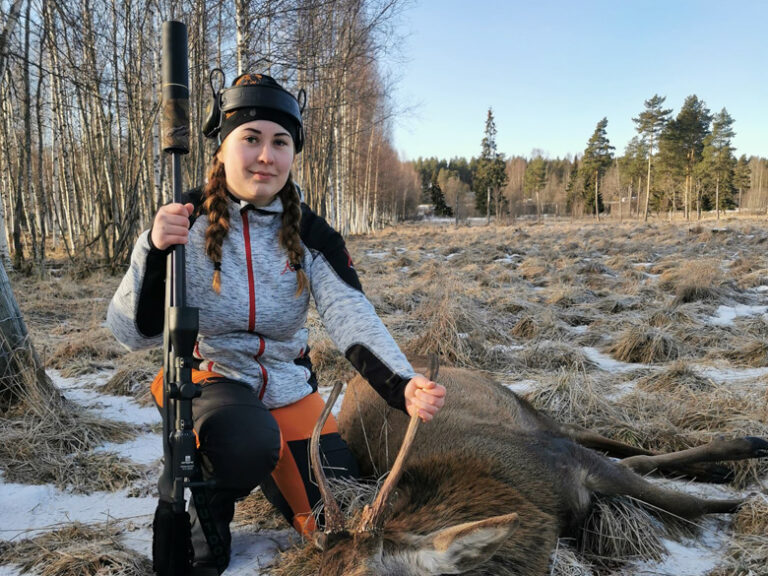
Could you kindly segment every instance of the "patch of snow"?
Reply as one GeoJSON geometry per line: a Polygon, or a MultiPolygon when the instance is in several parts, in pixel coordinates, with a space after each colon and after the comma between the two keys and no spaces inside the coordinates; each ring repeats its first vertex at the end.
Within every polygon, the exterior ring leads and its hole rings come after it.
{"type": "Polygon", "coordinates": [[[509,390],[518,394],[523,395],[533,391],[537,387],[538,383],[536,380],[529,379],[516,382],[509,383],[505,385],[509,390]]]}
{"type": "Polygon", "coordinates": [[[587,332],[589,327],[588,325],[577,325],[579,326],[574,326],[570,327],[570,331],[576,334],[583,334],[587,332]]]}
{"type": "Polygon", "coordinates": [[[742,381],[754,381],[759,382],[766,377],[768,377],[768,368],[746,368],[742,369],[730,368],[704,367],[696,368],[703,376],[711,379],[716,382],[723,383],[730,383],[742,381]]]}
{"type": "Polygon", "coordinates": [[[626,363],[618,361],[592,347],[582,347],[581,349],[585,356],[602,370],[610,372],[627,372],[646,367],[646,365],[634,363],[626,363]]]}
{"type": "Polygon", "coordinates": [[[123,520],[128,519],[151,520],[157,501],[155,497],[128,497],[128,490],[113,492],[95,492],[91,494],[76,494],[58,489],[51,485],[29,485],[0,482],[0,498],[3,520],[0,536],[1,540],[12,540],[22,537],[32,537],[38,534],[72,522],[92,523],[97,522],[105,522],[111,519],[123,520]]]}
{"type": "Polygon", "coordinates": [[[374,259],[383,259],[389,256],[391,254],[388,252],[376,252],[370,251],[365,253],[367,257],[374,259]]]}
{"type": "Polygon", "coordinates": [[[95,449],[94,452],[110,452],[141,465],[149,465],[155,463],[161,458],[163,453],[162,438],[162,434],[150,433],[144,433],[130,441],[122,443],[107,443],[95,449]]]}
{"type": "Polygon", "coordinates": [[[734,306],[728,306],[720,305],[716,311],[716,315],[709,318],[708,323],[712,325],[721,326],[728,326],[732,325],[734,320],[739,317],[749,316],[762,314],[768,311],[768,306],[755,306],[739,304],[734,306]]]}
{"type": "Polygon", "coordinates": [[[697,523],[703,526],[702,534],[697,539],[686,539],[680,542],[668,539],[662,540],[668,551],[667,556],[659,562],[647,561],[632,565],[638,574],[650,574],[684,576],[704,576],[722,562],[723,553],[727,546],[726,523],[717,519],[709,518],[697,523]]]}
{"type": "Polygon", "coordinates": [[[756,292],[760,293],[764,292],[768,292],[768,285],[762,285],[755,287],[753,290],[756,292]]]}
{"type": "Polygon", "coordinates": [[[112,396],[101,394],[96,390],[97,384],[107,380],[108,375],[103,373],[72,378],[64,378],[57,370],[46,370],[53,382],[66,398],[80,405],[106,419],[123,422],[127,422],[137,425],[152,425],[161,422],[160,414],[156,408],[142,406],[130,397],[120,396],[112,396]]]}
{"type": "Polygon", "coordinates": [[[450,261],[451,260],[459,256],[465,252],[463,251],[459,251],[447,255],[445,258],[445,259],[450,261]]]}

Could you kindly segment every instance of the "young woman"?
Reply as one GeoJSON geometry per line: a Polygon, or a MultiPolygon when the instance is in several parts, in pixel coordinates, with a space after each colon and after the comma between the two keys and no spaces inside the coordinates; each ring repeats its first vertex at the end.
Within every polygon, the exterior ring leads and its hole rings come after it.
{"type": "MultiPolygon", "coordinates": [[[[211,551],[198,521],[193,498],[190,505],[194,554],[193,575],[218,574],[227,566],[234,501],[259,486],[298,531],[308,534],[316,528],[310,511],[320,496],[309,475],[308,438],[323,406],[308,354],[306,322],[310,293],[331,338],[354,366],[391,405],[429,421],[444,404],[445,388],[414,372],[366,298],[340,235],[301,202],[301,192],[291,179],[292,162],[303,146],[303,125],[297,100],[267,75],[243,75],[219,95],[221,118],[204,131],[219,142],[205,185],[188,193],[189,202],[160,207],[151,229],[140,236],[133,251],[131,265],[109,307],[107,322],[117,339],[132,350],[162,343],[166,254],[176,244],[186,244],[187,305],[199,308],[199,333],[195,354],[198,364],[192,379],[201,386],[202,395],[193,400],[193,415],[204,479],[213,479],[216,487],[207,491],[208,509],[225,549],[225,562],[211,551]]],[[[322,433],[321,450],[330,474],[356,475],[356,464],[331,418],[322,433]]],[[[157,403],[162,404],[162,375],[151,386],[157,403]]],[[[168,478],[160,478],[160,494],[168,493],[168,478]]]]}

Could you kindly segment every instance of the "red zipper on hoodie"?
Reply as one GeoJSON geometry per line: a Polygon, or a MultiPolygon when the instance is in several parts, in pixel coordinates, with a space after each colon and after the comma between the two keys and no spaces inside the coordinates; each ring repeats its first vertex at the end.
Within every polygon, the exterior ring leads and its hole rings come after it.
{"type": "MultiPolygon", "coordinates": [[[[249,226],[248,211],[242,211],[241,215],[243,223],[243,232],[248,279],[249,297],[249,307],[248,332],[253,333],[255,330],[255,289],[249,226]]],[[[263,364],[259,361],[259,357],[264,353],[265,347],[265,340],[259,335],[259,349],[257,354],[253,356],[260,368],[262,375],[262,386],[259,395],[259,400],[263,399],[266,390],[268,379],[267,371],[263,364]]]]}

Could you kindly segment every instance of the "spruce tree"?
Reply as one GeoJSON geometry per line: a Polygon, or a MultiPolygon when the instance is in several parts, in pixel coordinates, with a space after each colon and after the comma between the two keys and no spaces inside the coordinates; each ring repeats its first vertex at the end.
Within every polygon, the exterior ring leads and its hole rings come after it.
{"type": "Polygon", "coordinates": [[[595,216],[599,221],[599,212],[603,210],[603,205],[599,190],[600,179],[605,172],[612,164],[614,147],[610,143],[607,137],[606,130],[608,122],[607,118],[603,118],[597,125],[593,134],[588,141],[581,163],[581,174],[584,184],[584,198],[586,206],[593,206],[595,216]]]}
{"type": "Polygon", "coordinates": [[[494,206],[498,209],[502,203],[501,192],[507,182],[506,166],[503,155],[497,151],[496,138],[497,133],[492,108],[489,108],[486,121],[484,136],[481,143],[481,155],[476,164],[476,168],[473,177],[473,186],[475,194],[475,205],[479,212],[485,211],[489,222],[492,211],[496,213],[494,206]]]}
{"type": "Polygon", "coordinates": [[[735,134],[733,127],[734,120],[724,107],[720,113],[715,114],[712,123],[712,131],[705,139],[702,154],[702,174],[707,181],[709,193],[714,186],[714,207],[716,211],[716,218],[719,222],[720,210],[733,204],[732,194],[734,187],[734,170],[736,163],[731,144],[731,140],[735,134]]]}
{"type": "Polygon", "coordinates": [[[434,214],[438,216],[451,217],[453,216],[453,211],[446,203],[444,194],[437,180],[436,180],[430,184],[430,198],[434,208],[434,214]]]}

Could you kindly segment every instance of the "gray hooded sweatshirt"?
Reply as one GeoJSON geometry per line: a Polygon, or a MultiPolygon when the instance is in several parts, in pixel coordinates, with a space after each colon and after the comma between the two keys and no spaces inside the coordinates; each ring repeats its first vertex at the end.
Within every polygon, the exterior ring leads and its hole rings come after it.
{"type": "MultiPolygon", "coordinates": [[[[306,290],[296,298],[297,282],[296,273],[278,239],[283,207],[279,198],[261,209],[232,198],[230,204],[230,229],[222,245],[221,290],[218,295],[212,288],[213,264],[205,252],[205,233],[208,223],[207,215],[200,212],[201,189],[186,194],[185,202],[191,201],[196,207],[186,251],[186,283],[187,305],[199,308],[199,333],[195,351],[199,367],[251,385],[269,409],[292,404],[316,390],[317,385],[308,354],[308,331],[305,327],[310,295],[306,290]]],[[[395,408],[404,410],[404,387],[415,372],[365,297],[342,237],[302,202],[301,239],[305,250],[303,265],[318,312],[333,342],[386,401],[395,408]]],[[[165,269],[168,251],[161,251],[151,245],[148,230],[140,235],[133,250],[130,266],[108,308],[107,324],[119,342],[131,349],[161,345],[164,319],[165,269]]]]}

